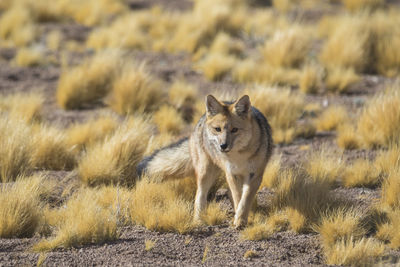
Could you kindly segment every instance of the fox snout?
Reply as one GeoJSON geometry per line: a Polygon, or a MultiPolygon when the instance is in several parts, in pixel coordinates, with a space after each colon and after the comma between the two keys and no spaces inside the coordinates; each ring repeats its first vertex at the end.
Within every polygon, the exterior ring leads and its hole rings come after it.
{"type": "Polygon", "coordinates": [[[221,152],[227,152],[230,150],[227,150],[228,146],[228,144],[227,143],[222,143],[224,144],[220,144],[220,148],[221,152]]]}

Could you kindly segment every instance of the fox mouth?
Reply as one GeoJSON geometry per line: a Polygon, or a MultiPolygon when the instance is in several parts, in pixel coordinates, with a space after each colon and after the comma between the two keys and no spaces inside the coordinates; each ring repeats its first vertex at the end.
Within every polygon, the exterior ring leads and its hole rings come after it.
{"type": "Polygon", "coordinates": [[[226,153],[230,152],[230,149],[220,149],[221,152],[226,153]]]}

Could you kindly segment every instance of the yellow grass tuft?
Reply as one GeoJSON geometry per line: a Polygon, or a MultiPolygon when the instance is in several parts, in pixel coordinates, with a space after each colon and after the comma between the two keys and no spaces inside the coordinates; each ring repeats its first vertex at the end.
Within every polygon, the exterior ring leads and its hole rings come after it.
{"type": "Polygon", "coordinates": [[[265,61],[272,66],[277,67],[297,67],[301,65],[306,57],[308,53],[310,42],[309,34],[299,25],[295,25],[288,29],[283,31],[277,31],[271,39],[267,41],[261,49],[261,52],[263,56],[265,61]]]}
{"type": "Polygon", "coordinates": [[[65,109],[73,109],[80,108],[97,101],[105,96],[111,89],[111,85],[119,66],[120,54],[114,51],[106,51],[95,55],[95,56],[88,60],[85,60],[82,64],[72,68],[64,70],[61,75],[59,81],[56,95],[58,104],[65,109]]]}
{"type": "Polygon", "coordinates": [[[354,209],[350,209],[341,208],[325,213],[320,220],[320,222],[313,229],[320,234],[322,243],[324,248],[330,248],[338,242],[349,239],[352,237],[358,239],[365,235],[366,233],[362,226],[360,221],[361,217],[361,213],[354,209]]]}
{"type": "Polygon", "coordinates": [[[156,243],[155,241],[149,240],[146,239],[145,242],[145,249],[146,251],[150,251],[151,250],[155,247],[156,243]]]}
{"type": "Polygon", "coordinates": [[[250,240],[257,241],[265,239],[272,235],[274,233],[268,227],[268,225],[264,222],[262,223],[256,223],[245,228],[240,234],[240,238],[244,240],[250,240]]]}
{"type": "Polygon", "coordinates": [[[54,51],[56,51],[60,49],[61,47],[62,37],[63,39],[62,33],[59,31],[51,31],[46,37],[46,44],[48,48],[54,51]]]}
{"type": "Polygon", "coordinates": [[[87,149],[87,152],[78,163],[78,171],[80,178],[84,183],[92,186],[102,184],[134,184],[135,180],[136,165],[141,159],[146,148],[150,132],[150,127],[147,121],[138,117],[134,117],[133,119],[129,119],[121,125],[115,130],[114,134],[106,138],[103,142],[95,144],[87,149]]]}
{"type": "Polygon", "coordinates": [[[388,150],[381,150],[377,155],[374,162],[374,166],[380,171],[380,173],[386,176],[392,171],[396,171],[400,166],[400,146],[397,144],[396,144],[389,146],[388,150]]]}
{"type": "Polygon", "coordinates": [[[366,147],[388,146],[392,143],[398,143],[400,135],[400,124],[392,122],[400,121],[400,95],[399,88],[397,85],[389,89],[384,93],[379,94],[375,96],[367,103],[360,116],[358,123],[358,132],[362,139],[363,145],[366,147]]]}
{"type": "Polygon", "coordinates": [[[383,5],[385,1],[381,0],[342,0],[343,3],[346,8],[351,11],[356,11],[368,9],[369,10],[373,10],[383,5]]]}
{"type": "Polygon", "coordinates": [[[337,18],[338,21],[333,31],[324,45],[320,54],[320,61],[328,68],[337,67],[335,68],[353,69],[357,71],[363,71],[368,62],[369,44],[369,32],[365,29],[365,25],[368,21],[368,17],[365,15],[358,15],[352,17],[348,16],[337,18]]]}
{"type": "Polygon", "coordinates": [[[259,109],[267,118],[273,129],[274,129],[273,134],[274,141],[278,143],[288,139],[280,137],[282,136],[286,137],[288,132],[290,139],[285,143],[290,143],[294,136],[294,132],[297,120],[301,116],[304,106],[304,99],[303,95],[294,92],[287,88],[271,87],[263,87],[259,86],[252,89],[246,90],[245,93],[249,95],[252,102],[252,105],[259,109]]]}
{"type": "Polygon", "coordinates": [[[299,211],[296,209],[289,207],[285,209],[285,213],[287,217],[287,219],[289,223],[289,229],[297,233],[303,232],[307,227],[307,219],[304,214],[303,214],[299,211]]]}
{"type": "Polygon", "coordinates": [[[346,149],[355,149],[360,147],[360,138],[357,133],[356,130],[355,126],[349,123],[343,123],[345,124],[340,125],[337,130],[337,143],[339,147],[346,149]]]}
{"type": "Polygon", "coordinates": [[[282,155],[281,155],[271,158],[264,172],[262,182],[260,186],[260,188],[262,188],[266,187],[270,189],[274,188],[278,184],[279,176],[281,168],[282,160],[282,155]]]}
{"type": "Polygon", "coordinates": [[[336,152],[329,148],[325,146],[317,151],[312,151],[305,160],[304,165],[305,170],[311,179],[316,182],[326,182],[332,185],[340,178],[343,171],[344,164],[341,153],[336,152]]]}
{"type": "Polygon", "coordinates": [[[321,87],[322,79],[322,68],[314,64],[306,64],[302,69],[299,80],[299,90],[304,93],[314,94],[318,92],[319,88],[321,87]]]}
{"type": "Polygon", "coordinates": [[[33,150],[31,155],[31,159],[32,165],[36,168],[42,169],[61,170],[70,170],[76,165],[76,161],[75,154],[72,149],[68,144],[65,133],[60,130],[56,128],[45,125],[40,125],[32,129],[32,140],[33,150]]]}
{"type": "Polygon", "coordinates": [[[116,117],[111,114],[106,114],[95,119],[91,119],[84,123],[74,124],[66,130],[66,138],[69,146],[74,148],[74,150],[79,151],[84,150],[88,147],[94,144],[103,140],[108,136],[114,132],[118,125],[118,121],[116,117]]]}
{"type": "Polygon", "coordinates": [[[325,81],[326,87],[330,92],[339,93],[346,93],[351,85],[352,85],[360,80],[360,78],[355,72],[352,68],[348,68],[332,67],[334,68],[329,68],[328,71],[325,81]]]}
{"type": "Polygon", "coordinates": [[[388,222],[386,222],[378,226],[376,237],[381,240],[387,242],[389,242],[389,246],[394,249],[399,249],[400,247],[400,234],[398,230],[398,226],[400,223],[400,211],[397,207],[396,209],[389,210],[388,215],[388,222]]]}
{"type": "Polygon", "coordinates": [[[342,179],[344,186],[349,187],[373,187],[379,184],[380,181],[379,176],[379,172],[370,161],[363,159],[358,159],[351,164],[347,166],[343,174],[342,179]]]}
{"type": "Polygon", "coordinates": [[[154,123],[158,126],[159,131],[162,133],[169,133],[177,135],[181,132],[185,125],[185,124],[181,116],[175,108],[170,106],[164,105],[156,112],[154,113],[153,118],[154,123]]]}
{"type": "Polygon", "coordinates": [[[231,71],[235,63],[235,58],[231,56],[220,53],[213,52],[209,54],[197,64],[198,69],[202,71],[205,76],[209,79],[213,81],[220,80],[231,71]]]}
{"type": "Polygon", "coordinates": [[[0,238],[27,237],[31,237],[39,226],[41,222],[41,206],[39,197],[42,191],[41,186],[43,180],[43,176],[35,176],[31,177],[19,177],[14,184],[0,184],[0,238]]]}
{"type": "Polygon", "coordinates": [[[246,259],[249,259],[254,258],[258,256],[258,253],[255,251],[251,250],[247,250],[244,254],[244,256],[242,256],[246,259]]]}
{"type": "Polygon", "coordinates": [[[226,210],[223,210],[219,204],[215,202],[210,202],[212,203],[208,203],[208,205],[201,217],[202,221],[206,223],[208,225],[219,225],[226,221],[228,215],[226,210]]]}
{"type": "Polygon", "coordinates": [[[186,106],[193,106],[196,100],[197,92],[196,88],[192,85],[186,82],[181,80],[176,80],[171,86],[168,93],[169,100],[178,110],[185,107],[186,106]]]}
{"type": "Polygon", "coordinates": [[[385,249],[384,245],[372,238],[363,238],[359,240],[354,240],[352,237],[346,240],[343,240],[333,245],[332,247],[324,248],[324,252],[326,259],[326,263],[332,265],[344,265],[361,266],[365,266],[372,265],[379,257],[383,255],[385,249]]]}
{"type": "Polygon", "coordinates": [[[382,206],[387,207],[400,209],[400,169],[398,165],[391,170],[389,171],[388,176],[383,182],[382,186],[381,201],[382,206]]]}
{"type": "Polygon", "coordinates": [[[44,56],[38,49],[32,48],[22,48],[17,51],[17,53],[15,58],[15,62],[18,66],[27,67],[31,67],[38,66],[44,63],[45,62],[44,57],[44,56]]]}
{"type": "Polygon", "coordinates": [[[0,97],[0,111],[8,112],[9,116],[14,119],[21,119],[27,122],[32,122],[40,120],[42,115],[42,108],[44,100],[44,96],[40,93],[17,93],[9,95],[0,97]]]}
{"type": "Polygon", "coordinates": [[[111,206],[107,207],[103,207],[99,203],[102,197],[102,192],[95,189],[90,189],[84,188],[75,193],[68,201],[65,206],[54,211],[50,212],[51,216],[48,220],[51,226],[56,227],[57,230],[55,235],[49,239],[40,241],[32,248],[36,251],[46,251],[61,247],[68,248],[81,246],[93,243],[102,243],[107,241],[116,239],[119,234],[117,229],[118,221],[117,210],[111,206]]]}
{"type": "Polygon", "coordinates": [[[342,125],[348,121],[348,114],[346,110],[343,106],[338,106],[334,105],[329,107],[325,110],[323,112],[315,121],[315,125],[316,125],[318,131],[329,131],[336,130],[342,125]]]}
{"type": "Polygon", "coordinates": [[[30,154],[33,148],[29,138],[31,131],[28,125],[21,121],[12,119],[5,115],[1,115],[0,118],[0,173],[1,182],[7,182],[15,180],[18,175],[22,175],[31,172],[33,167],[30,158],[30,154]]]}
{"type": "Polygon", "coordinates": [[[237,40],[235,40],[226,33],[222,32],[221,32],[216,35],[216,36],[213,42],[210,47],[210,53],[214,53],[237,55],[239,56],[243,52],[244,48],[242,43],[237,40]]]}
{"type": "Polygon", "coordinates": [[[192,217],[193,202],[195,191],[195,179],[191,178],[186,178],[186,180],[170,181],[163,183],[158,183],[152,182],[145,178],[137,183],[132,196],[132,201],[130,207],[130,212],[132,223],[143,225],[150,230],[155,230],[163,232],[172,232],[185,233],[193,230],[192,217]]]}
{"type": "Polygon", "coordinates": [[[131,64],[125,67],[120,75],[113,83],[109,104],[112,109],[121,114],[132,114],[136,112],[148,112],[153,110],[160,105],[163,95],[161,88],[160,83],[151,76],[146,69],[143,63],[139,65],[135,64],[131,64]]]}

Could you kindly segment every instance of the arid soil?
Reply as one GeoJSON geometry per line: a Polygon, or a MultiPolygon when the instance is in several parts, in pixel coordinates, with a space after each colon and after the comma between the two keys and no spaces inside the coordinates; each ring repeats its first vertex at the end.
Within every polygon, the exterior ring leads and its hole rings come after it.
{"type": "MultiPolygon", "coordinates": [[[[152,265],[236,265],[303,266],[324,265],[324,259],[318,235],[314,233],[297,234],[289,231],[276,233],[264,241],[244,241],[240,239],[240,232],[234,229],[228,224],[217,226],[201,227],[192,233],[183,235],[171,233],[160,233],[147,230],[140,226],[124,227],[117,241],[71,249],[60,249],[41,255],[30,251],[31,246],[39,240],[38,236],[27,239],[0,239],[0,266],[27,266],[36,265],[39,259],[44,260],[44,266],[82,266],[105,265],[109,266],[152,265]],[[145,240],[155,241],[154,249],[145,251],[145,240]],[[245,251],[253,250],[256,256],[249,258],[244,258],[245,251]]],[[[106,108],[101,104],[82,110],[66,111],[57,106],[55,98],[57,83],[61,70],[60,66],[50,65],[28,68],[17,67],[11,62],[15,53],[15,49],[0,49],[0,94],[7,94],[32,91],[41,92],[46,96],[44,117],[49,122],[63,128],[74,122],[80,122],[106,108]]],[[[197,85],[201,94],[223,90],[237,90],[243,87],[226,79],[219,82],[209,82],[199,73],[191,67],[190,56],[183,54],[170,54],[147,52],[133,52],[133,59],[140,61],[145,59],[153,75],[167,82],[183,77],[189,82],[197,85]]],[[[367,75],[353,87],[349,95],[326,95],[308,96],[305,100],[309,103],[319,102],[322,106],[328,103],[344,104],[350,109],[356,110],[361,107],[367,97],[381,90],[386,82],[381,76],[367,75]]],[[[334,132],[322,132],[309,139],[298,138],[292,144],[276,146],[274,153],[282,154],[284,166],[296,166],[303,160],[307,150],[316,149],[323,145],[336,146],[334,132]]],[[[337,196],[349,201],[361,209],[367,209],[379,196],[379,189],[357,188],[353,189],[337,188],[333,193],[337,196]]],[[[65,38],[84,42],[90,28],[72,24],[42,24],[43,30],[59,29],[65,34],[65,38]]],[[[355,150],[345,152],[346,160],[352,160],[361,156],[374,157],[374,151],[355,150]]],[[[166,5],[164,1],[130,1],[133,9],[149,8],[153,4],[166,5]]],[[[75,176],[64,172],[49,172],[47,176],[69,183],[75,176]]],[[[262,189],[257,196],[260,205],[267,205],[273,194],[269,189],[262,189]]],[[[168,8],[190,9],[190,1],[168,1],[168,8]]],[[[217,200],[223,202],[225,207],[232,211],[226,190],[219,190],[217,200]]],[[[394,262],[400,255],[399,251],[392,251],[388,260],[394,262]]],[[[72,61],[78,61],[83,55],[78,54],[70,56],[72,61]]],[[[309,16],[321,16],[316,13],[309,16]]]]}

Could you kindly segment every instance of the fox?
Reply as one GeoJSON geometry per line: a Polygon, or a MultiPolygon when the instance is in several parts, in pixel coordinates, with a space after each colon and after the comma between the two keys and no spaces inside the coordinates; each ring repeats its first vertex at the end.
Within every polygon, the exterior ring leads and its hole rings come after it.
{"type": "Polygon", "coordinates": [[[235,212],[233,224],[236,229],[246,226],[251,206],[262,181],[264,171],[273,151],[272,129],[267,119],[256,107],[252,106],[248,95],[244,95],[235,101],[220,101],[210,94],[205,97],[206,112],[199,120],[190,136],[168,146],[156,151],[151,155],[143,159],[137,166],[137,173],[139,177],[145,176],[161,181],[191,176],[195,176],[197,186],[194,204],[194,222],[200,222],[202,212],[206,207],[208,194],[221,172],[225,174],[235,212]]]}

